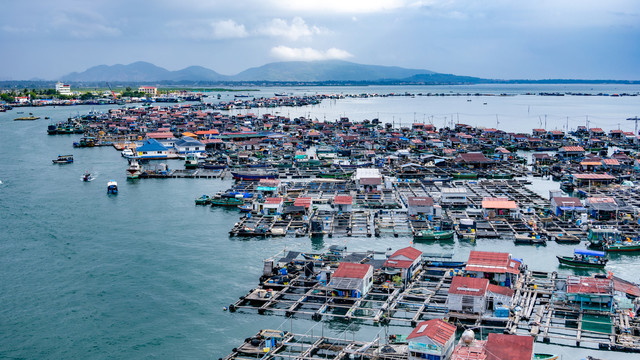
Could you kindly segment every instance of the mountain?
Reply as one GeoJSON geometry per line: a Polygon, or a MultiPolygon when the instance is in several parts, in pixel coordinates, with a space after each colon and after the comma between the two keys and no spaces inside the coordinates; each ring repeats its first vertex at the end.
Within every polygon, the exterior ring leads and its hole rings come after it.
{"type": "Polygon", "coordinates": [[[427,70],[409,69],[398,67],[388,66],[366,65],[337,60],[327,60],[325,61],[312,61],[306,62],[302,61],[280,62],[271,63],[258,67],[248,69],[234,76],[233,79],[237,81],[282,81],[286,82],[295,81],[315,82],[324,81],[376,81],[384,79],[399,79],[409,77],[418,74],[433,74],[433,72],[427,70]]]}
{"type": "Polygon", "coordinates": [[[177,71],[171,71],[147,62],[140,61],[126,65],[118,64],[110,66],[102,65],[92,67],[81,73],[74,72],[64,76],[61,79],[68,82],[88,82],[101,81],[124,82],[144,82],[167,81],[215,81],[224,80],[228,77],[219,74],[212,70],[199,66],[193,66],[177,71]]]}

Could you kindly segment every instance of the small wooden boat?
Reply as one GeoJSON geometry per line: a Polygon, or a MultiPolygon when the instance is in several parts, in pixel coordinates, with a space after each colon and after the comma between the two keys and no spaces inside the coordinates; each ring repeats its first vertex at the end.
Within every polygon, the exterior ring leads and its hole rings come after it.
{"type": "Polygon", "coordinates": [[[195,199],[195,204],[198,205],[206,205],[210,204],[210,196],[206,195],[203,195],[195,199]]]}
{"type": "Polygon", "coordinates": [[[640,251],[640,240],[632,240],[628,239],[621,241],[611,242],[604,245],[604,250],[607,252],[625,252],[640,251]]]}
{"type": "Polygon", "coordinates": [[[454,237],[455,231],[453,230],[435,231],[431,229],[424,230],[420,230],[414,233],[414,241],[424,241],[445,240],[452,240],[454,237]]]}
{"type": "Polygon", "coordinates": [[[533,359],[534,360],[555,360],[559,359],[559,356],[558,355],[542,353],[535,353],[533,359]]]}
{"type": "Polygon", "coordinates": [[[26,117],[22,117],[14,118],[14,121],[31,121],[35,120],[40,119],[40,117],[32,116],[28,116],[26,117]]]}
{"type": "Polygon", "coordinates": [[[211,206],[232,206],[236,207],[239,205],[243,205],[244,201],[242,197],[229,196],[221,195],[217,195],[210,199],[210,202],[211,206]]]}
{"type": "Polygon", "coordinates": [[[574,244],[578,244],[582,241],[577,236],[568,234],[559,234],[555,236],[555,240],[557,243],[574,244]]]}
{"type": "Polygon", "coordinates": [[[519,244],[524,244],[545,245],[548,238],[544,235],[536,234],[537,233],[530,233],[526,234],[516,234],[514,239],[514,243],[519,244]]]}
{"type": "Polygon", "coordinates": [[[237,205],[237,208],[242,212],[251,212],[252,210],[252,205],[250,204],[246,204],[242,205],[237,205]]]}
{"type": "Polygon", "coordinates": [[[556,256],[561,264],[574,267],[589,268],[594,268],[603,269],[607,263],[608,259],[605,258],[606,254],[604,252],[588,250],[576,249],[573,257],[569,256],[556,256]]]}
{"type": "Polygon", "coordinates": [[[55,164],[64,164],[73,163],[73,155],[58,155],[58,158],[51,161],[55,164]]]}

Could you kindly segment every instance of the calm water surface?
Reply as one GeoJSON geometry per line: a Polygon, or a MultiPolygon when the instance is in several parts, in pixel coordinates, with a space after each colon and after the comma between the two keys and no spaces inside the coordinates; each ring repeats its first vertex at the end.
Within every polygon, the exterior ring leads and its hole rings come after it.
{"type": "MultiPolygon", "coordinates": [[[[126,181],[127,162],[111,147],[75,149],[71,145],[80,135],[47,136],[46,128],[49,122],[65,120],[71,113],[90,111],[90,107],[21,108],[43,119],[25,122],[13,121],[17,110],[0,113],[0,147],[3,156],[0,174],[0,358],[48,359],[77,358],[111,359],[116,358],[139,359],[156,358],[206,359],[222,357],[261,328],[293,327],[294,331],[305,332],[315,325],[314,331],[341,333],[348,326],[335,320],[319,324],[307,320],[243,313],[232,314],[221,310],[255,286],[262,269],[262,259],[284,249],[317,250],[332,244],[346,244],[350,250],[384,250],[390,247],[396,249],[410,244],[410,238],[335,238],[318,241],[301,238],[241,239],[228,237],[227,233],[239,218],[237,211],[194,206],[193,199],[204,193],[211,194],[229,187],[230,181],[198,179],[169,179],[126,181]],[[74,155],[75,163],[67,165],[52,165],[51,160],[66,152],[74,155]],[[111,179],[118,181],[120,192],[117,196],[106,196],[106,183],[111,179]],[[80,180],[86,170],[96,174],[96,180],[86,183],[80,180]]],[[[531,269],[548,271],[557,270],[556,254],[571,254],[573,247],[550,243],[547,247],[516,246],[510,241],[482,240],[477,243],[415,244],[420,250],[427,252],[455,252],[455,259],[465,259],[472,249],[506,251],[524,259],[531,269]]],[[[626,279],[638,282],[639,256],[624,255],[611,258],[608,268],[626,279]]],[[[608,359],[627,359],[629,355],[536,344],[536,350],[563,354],[565,360],[595,354],[608,359]]],[[[372,112],[379,108],[402,110],[382,99],[336,101],[332,106],[346,109],[366,106],[372,112]]],[[[349,337],[369,339],[385,328],[355,324],[348,328],[349,337]]],[[[613,100],[593,115],[608,118],[619,112],[616,98],[584,98],[591,100],[613,100]]],[[[554,184],[540,182],[531,185],[543,194],[554,184]]],[[[169,161],[169,167],[182,168],[182,161],[169,161]]],[[[450,99],[444,98],[436,106],[446,108],[450,99]]],[[[389,332],[408,332],[409,328],[390,328],[389,332]]],[[[528,98],[504,97],[515,103],[528,98]]],[[[404,104],[423,99],[402,98],[404,104]]],[[[275,109],[294,112],[301,109],[275,109]]],[[[624,98],[636,102],[639,98],[624,98]]]]}

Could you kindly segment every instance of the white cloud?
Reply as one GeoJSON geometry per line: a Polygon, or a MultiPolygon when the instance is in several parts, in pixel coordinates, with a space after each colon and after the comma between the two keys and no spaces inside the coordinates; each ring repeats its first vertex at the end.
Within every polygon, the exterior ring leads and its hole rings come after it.
{"type": "Polygon", "coordinates": [[[199,40],[206,40],[227,39],[247,37],[249,34],[243,24],[239,24],[230,18],[226,20],[208,21],[203,20],[181,21],[172,21],[167,23],[170,35],[180,38],[187,38],[199,40]]]}
{"type": "Polygon", "coordinates": [[[228,20],[217,21],[210,24],[213,30],[212,36],[218,39],[235,38],[240,38],[248,36],[248,33],[245,28],[244,24],[239,24],[229,18],[228,20]]]}
{"type": "Polygon", "coordinates": [[[274,3],[283,8],[288,10],[308,12],[341,13],[371,13],[387,11],[397,9],[406,6],[406,0],[279,0],[274,3]]]}
{"type": "Polygon", "coordinates": [[[353,55],[346,51],[341,49],[333,48],[323,51],[307,47],[303,48],[293,48],[285,46],[278,46],[271,49],[271,55],[276,58],[289,61],[296,60],[304,61],[323,60],[327,60],[344,59],[352,57],[353,55]]]}
{"type": "Polygon", "coordinates": [[[284,37],[294,41],[304,37],[309,37],[318,34],[327,33],[328,31],[315,26],[309,26],[301,17],[294,17],[289,25],[286,20],[276,18],[274,19],[259,30],[258,33],[260,33],[268,36],[279,37],[284,37]]]}

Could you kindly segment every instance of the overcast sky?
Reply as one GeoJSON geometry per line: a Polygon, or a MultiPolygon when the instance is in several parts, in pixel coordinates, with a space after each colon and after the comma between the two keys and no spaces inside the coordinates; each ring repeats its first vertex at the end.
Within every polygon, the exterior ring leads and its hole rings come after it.
{"type": "Polygon", "coordinates": [[[200,65],[228,75],[273,61],[339,59],[365,64],[390,65],[489,78],[514,79],[568,78],[640,80],[640,1],[636,0],[338,0],[166,0],[144,1],[120,0],[43,0],[13,1],[2,1],[0,20],[0,79],[56,79],[72,71],[83,71],[94,65],[128,64],[142,59],[173,71],[192,65],[200,65]]]}

